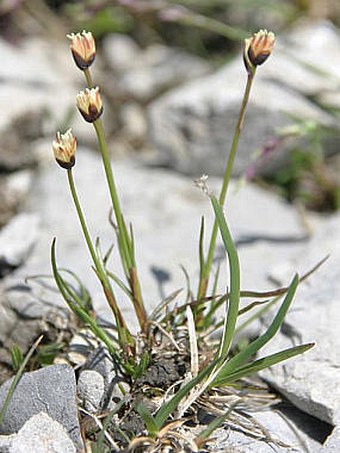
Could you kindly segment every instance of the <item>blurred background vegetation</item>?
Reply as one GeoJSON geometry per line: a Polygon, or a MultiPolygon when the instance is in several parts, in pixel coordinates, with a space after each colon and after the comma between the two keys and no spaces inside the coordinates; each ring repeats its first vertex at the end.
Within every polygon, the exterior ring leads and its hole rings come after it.
{"type": "Polygon", "coordinates": [[[340,25],[340,2],[335,0],[167,0],[6,0],[0,0],[1,31],[14,39],[15,35],[36,32],[59,34],[61,29],[73,30],[90,29],[98,40],[109,33],[123,33],[131,35],[142,47],[154,42],[161,42],[171,46],[181,47],[209,58],[223,55],[225,58],[226,51],[234,47],[234,41],[240,39],[243,35],[263,27],[274,29],[279,33],[303,18],[331,20],[335,25],[340,25]]]}
{"type": "MultiPolygon", "coordinates": [[[[217,67],[231,58],[240,47],[240,41],[250,33],[264,27],[274,30],[278,34],[305,20],[329,20],[340,27],[340,0],[146,0],[87,0],[83,1],[69,0],[0,0],[0,28],[2,37],[13,43],[19,42],[27,36],[49,36],[58,39],[65,39],[65,34],[71,31],[91,30],[97,39],[99,49],[102,40],[110,33],[118,33],[130,35],[142,49],[157,42],[172,47],[180,48],[204,58],[217,67]]],[[[303,150],[297,150],[293,153],[290,165],[283,170],[259,181],[266,185],[274,185],[277,191],[291,201],[299,201],[310,208],[322,211],[337,210],[340,206],[339,160],[326,160],[320,144],[320,135],[324,132],[316,127],[304,129],[303,133],[307,138],[308,153],[303,150]]]]}

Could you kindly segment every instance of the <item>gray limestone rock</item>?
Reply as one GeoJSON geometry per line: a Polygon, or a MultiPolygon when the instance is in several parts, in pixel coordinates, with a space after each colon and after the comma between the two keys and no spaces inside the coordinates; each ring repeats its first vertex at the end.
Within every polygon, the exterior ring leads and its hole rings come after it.
{"type": "Polygon", "coordinates": [[[254,453],[269,453],[273,452],[278,453],[303,453],[307,451],[311,453],[317,453],[322,449],[322,444],[304,432],[303,423],[309,424],[309,430],[311,426],[317,431],[318,429],[316,424],[306,420],[299,424],[295,423],[278,411],[270,410],[250,414],[254,421],[253,429],[249,421],[249,431],[242,431],[242,428],[237,429],[238,426],[228,427],[228,422],[225,427],[216,431],[212,436],[216,439],[213,445],[213,451],[217,453],[254,453]]]}
{"type": "Polygon", "coordinates": [[[340,381],[339,369],[340,365],[340,339],[339,335],[340,313],[339,307],[340,297],[340,216],[336,214],[319,227],[312,240],[295,258],[290,267],[292,275],[293,269],[302,272],[329,253],[330,257],[327,262],[298,289],[297,294],[279,335],[265,347],[262,355],[290,347],[296,344],[308,342],[316,342],[315,347],[303,355],[276,366],[269,370],[262,372],[262,376],[299,408],[320,419],[336,426],[340,423],[340,395],[339,391],[340,381]]]}
{"type": "Polygon", "coordinates": [[[114,72],[123,73],[130,69],[134,66],[135,62],[138,58],[141,51],[137,44],[130,36],[119,33],[113,33],[106,36],[103,41],[103,48],[104,56],[108,64],[114,72]]]}
{"type": "Polygon", "coordinates": [[[77,389],[78,396],[82,403],[85,409],[90,412],[96,412],[100,408],[102,400],[104,396],[104,379],[102,375],[97,372],[93,370],[85,370],[81,372],[78,380],[77,389]]]}
{"type": "Polygon", "coordinates": [[[23,170],[0,177],[0,227],[6,225],[9,221],[21,207],[25,200],[31,185],[34,176],[30,170],[23,170]]]}
{"type": "Polygon", "coordinates": [[[38,39],[26,39],[21,44],[15,45],[11,44],[0,38],[0,52],[2,56],[2,64],[0,70],[0,77],[2,81],[0,89],[0,110],[7,113],[0,118],[0,168],[11,171],[36,164],[37,159],[32,141],[44,136],[46,132],[54,131],[57,122],[63,122],[69,108],[74,105],[74,85],[77,75],[65,45],[51,41],[37,38],[38,39]],[[53,52],[53,58],[51,61],[51,52],[53,52]]]}
{"type": "Polygon", "coordinates": [[[39,232],[39,218],[36,214],[22,213],[14,217],[0,232],[0,273],[3,274],[14,268],[18,267],[26,260],[33,248],[38,238],[39,232]]]}
{"type": "Polygon", "coordinates": [[[8,453],[26,453],[29,451],[36,453],[75,453],[81,449],[76,450],[76,448],[63,426],[45,413],[43,411],[32,417],[26,422],[13,439],[8,453]]]}
{"type": "Polygon", "coordinates": [[[339,427],[335,427],[333,431],[324,444],[323,448],[321,449],[321,453],[337,453],[340,449],[340,427],[338,426],[339,427]]]}
{"type": "MultiPolygon", "coordinates": [[[[33,372],[25,373],[22,377],[14,392],[4,419],[0,427],[0,434],[10,434],[18,432],[32,416],[45,412],[52,419],[62,425],[72,440],[77,449],[82,449],[82,443],[77,412],[76,391],[76,386],[74,372],[68,365],[54,365],[33,372]]],[[[0,406],[2,406],[11,384],[12,379],[4,383],[0,388],[0,406]]]]}
{"type": "MultiPolygon", "coordinates": [[[[210,71],[210,65],[205,61],[197,56],[191,55],[180,50],[170,48],[157,44],[149,46],[145,51],[140,50],[131,61],[132,62],[129,68],[125,67],[125,71],[120,76],[117,89],[122,93],[142,102],[146,102],[163,92],[186,81],[205,75],[210,71]]],[[[117,59],[113,59],[112,66],[117,65],[117,59]]]]}
{"type": "Polygon", "coordinates": [[[102,407],[104,408],[112,406],[117,399],[119,400],[124,396],[117,385],[119,383],[120,387],[124,388],[126,396],[129,392],[130,388],[124,377],[119,372],[118,368],[113,361],[105,347],[101,346],[93,351],[88,357],[82,368],[84,370],[92,370],[97,372],[103,377],[105,388],[104,393],[105,397],[102,401],[102,407]]]}
{"type": "MultiPolygon", "coordinates": [[[[234,168],[234,174],[242,174],[247,170],[251,157],[265,146],[268,140],[276,136],[279,129],[288,128],[296,123],[296,118],[302,121],[310,121],[328,127],[336,129],[335,138],[327,140],[326,152],[331,153],[337,152],[339,130],[335,119],[315,103],[310,101],[310,97],[322,92],[337,91],[334,71],[328,76],[324,60],[324,51],[330,41],[332,66],[339,67],[340,61],[339,51],[340,43],[339,36],[330,25],[311,25],[302,31],[291,31],[287,37],[278,37],[278,44],[270,58],[263,67],[258,68],[252,90],[234,168]],[[314,32],[319,37],[323,37],[318,46],[312,44],[319,38],[313,37],[314,32]]],[[[150,138],[159,152],[160,161],[185,173],[193,174],[200,172],[219,175],[224,172],[226,155],[230,147],[247,78],[241,56],[236,59],[215,73],[173,90],[153,102],[149,107],[150,138]]],[[[267,164],[258,169],[258,173],[268,173],[286,164],[289,158],[288,150],[303,145],[304,140],[292,137],[273,152],[267,164]]]]}

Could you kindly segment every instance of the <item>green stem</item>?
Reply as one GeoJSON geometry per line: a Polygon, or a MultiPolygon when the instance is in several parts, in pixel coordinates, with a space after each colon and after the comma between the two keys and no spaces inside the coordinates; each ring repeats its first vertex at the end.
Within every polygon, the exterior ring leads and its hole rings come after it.
{"type": "Polygon", "coordinates": [[[84,71],[84,73],[88,87],[89,88],[93,88],[94,86],[94,85],[91,74],[89,68],[86,68],[84,71]]]}
{"type": "Polygon", "coordinates": [[[130,247],[130,242],[124,222],[121,209],[116,186],[113,174],[103,128],[101,120],[99,119],[93,123],[97,136],[98,141],[109,189],[110,194],[118,228],[118,232],[121,248],[123,264],[127,275],[129,274],[129,269],[134,266],[134,262],[130,247]]]}
{"type": "Polygon", "coordinates": [[[79,200],[73,178],[72,168],[67,170],[68,181],[72,197],[86,242],[98,276],[103,288],[104,293],[115,317],[120,343],[126,345],[132,343],[132,338],[115,299],[114,294],[105,270],[102,265],[95,251],[87,226],[86,222],[79,200]]]}
{"type": "MultiPolygon", "coordinates": [[[[233,139],[230,150],[221,190],[219,198],[219,203],[222,207],[225,202],[227,192],[232,172],[240,136],[242,129],[246,110],[255,73],[255,68],[253,71],[248,74],[247,82],[237,123],[235,130],[233,139]]],[[[197,299],[199,300],[205,297],[209,281],[210,273],[214,255],[218,230],[218,224],[215,219],[211,236],[209,248],[206,260],[203,267],[202,278],[200,279],[197,299]]]]}
{"type": "MultiPolygon", "coordinates": [[[[147,327],[147,315],[143,301],[137,271],[134,254],[132,237],[131,239],[124,221],[118,195],[113,173],[102,122],[99,118],[93,124],[96,132],[109,190],[117,224],[117,236],[122,264],[127,278],[129,282],[132,295],[132,300],[138,321],[143,332],[146,333],[147,327]]],[[[93,87],[93,82],[90,71],[87,68],[84,72],[88,87],[93,87]]]]}
{"type": "Polygon", "coordinates": [[[73,201],[76,208],[77,213],[81,226],[85,239],[87,245],[92,259],[94,264],[97,271],[98,272],[101,267],[97,256],[90,237],[85,218],[80,204],[75,185],[73,176],[72,167],[67,170],[68,181],[73,201]]]}

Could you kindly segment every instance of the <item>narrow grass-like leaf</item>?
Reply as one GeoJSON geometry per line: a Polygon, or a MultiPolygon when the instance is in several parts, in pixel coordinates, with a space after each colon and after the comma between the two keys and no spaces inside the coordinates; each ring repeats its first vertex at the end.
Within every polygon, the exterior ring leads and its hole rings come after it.
{"type": "Polygon", "coordinates": [[[126,402],[126,401],[122,400],[117,403],[116,403],[114,408],[105,419],[103,423],[103,428],[99,434],[95,443],[92,447],[92,452],[90,453],[102,453],[104,446],[105,433],[106,431],[110,426],[114,416],[117,414],[126,402]]]}
{"type": "MultiPolygon", "coordinates": [[[[240,290],[240,298],[257,298],[259,299],[264,298],[271,298],[280,296],[284,296],[288,291],[289,287],[282,287],[274,290],[264,291],[244,290],[240,290]]],[[[299,278],[299,283],[300,283],[306,280],[324,264],[328,260],[330,255],[326,255],[323,259],[319,261],[316,265],[299,278]]],[[[227,293],[226,294],[219,296],[214,305],[215,312],[226,300],[228,300],[231,294],[227,293]]],[[[243,314],[244,312],[248,311],[248,307],[246,307],[239,311],[239,315],[243,314]]],[[[214,298],[208,297],[202,300],[205,302],[211,300],[216,299],[216,296],[212,297],[214,298]]],[[[249,309],[254,308],[259,303],[253,304],[255,305],[249,307],[249,309]]],[[[223,323],[222,321],[221,325],[222,327],[223,323]]],[[[202,303],[201,301],[198,302],[202,303]]]]}
{"type": "Polygon", "coordinates": [[[87,310],[92,310],[93,308],[92,300],[90,292],[88,290],[76,273],[68,269],[64,268],[60,268],[58,272],[64,272],[72,276],[77,283],[78,283],[79,289],[79,290],[75,292],[78,293],[81,301],[82,301],[82,306],[87,310]]]}
{"type": "Polygon", "coordinates": [[[129,226],[130,228],[130,243],[131,253],[133,257],[134,261],[135,259],[135,244],[134,233],[132,224],[131,222],[129,226]]]}
{"type": "Polygon", "coordinates": [[[120,361],[120,358],[115,347],[113,342],[107,334],[97,323],[94,318],[87,313],[82,306],[77,296],[68,286],[64,280],[61,276],[58,270],[56,262],[55,250],[56,244],[56,238],[54,238],[52,242],[51,251],[51,260],[53,273],[56,283],[61,294],[67,304],[71,309],[84,323],[88,325],[94,334],[105,344],[109,351],[109,353],[119,361],[120,361]]]}
{"type": "Polygon", "coordinates": [[[315,343],[306,343],[308,344],[301,345],[284,350],[259,359],[251,363],[239,368],[232,373],[225,379],[220,381],[217,378],[214,384],[215,387],[229,384],[237,380],[254,374],[264,369],[272,366],[281,362],[289,359],[295,356],[303,353],[314,347],[315,343]]]}
{"type": "Polygon", "coordinates": [[[240,269],[238,255],[231,236],[226,220],[221,207],[215,196],[211,196],[211,200],[224,245],[228,256],[230,275],[230,290],[229,305],[227,317],[227,326],[226,333],[220,351],[222,356],[226,357],[229,351],[234,335],[239,308],[240,296],[240,269]]]}
{"type": "Polygon", "coordinates": [[[204,255],[204,240],[205,224],[205,220],[203,215],[201,218],[200,232],[199,237],[199,257],[200,281],[203,279],[205,262],[204,255]]]}
{"type": "MultiPolygon", "coordinates": [[[[212,293],[212,297],[210,298],[211,302],[207,312],[204,316],[203,325],[204,329],[206,329],[213,324],[213,317],[217,310],[218,306],[218,302],[217,289],[220,272],[221,266],[221,262],[219,261],[216,272],[214,280],[212,293]]],[[[202,302],[206,301],[203,297],[202,302]]]]}
{"type": "Polygon", "coordinates": [[[149,362],[149,355],[148,351],[144,351],[144,352],[139,362],[134,371],[133,378],[135,380],[137,379],[143,374],[147,367],[149,362]]]}
{"type": "Polygon", "coordinates": [[[133,249],[131,239],[128,233],[124,217],[125,216],[121,215],[121,226],[123,231],[120,231],[121,235],[125,238],[123,239],[127,246],[127,250],[128,254],[127,255],[127,259],[128,261],[126,263],[128,267],[128,269],[135,266],[135,261],[133,253],[133,249]]]}
{"type": "Polygon", "coordinates": [[[19,346],[15,344],[12,348],[11,351],[12,367],[15,372],[19,369],[21,364],[23,361],[23,355],[21,350],[19,346]]]}
{"type": "Polygon", "coordinates": [[[235,330],[235,335],[238,334],[257,319],[258,319],[271,309],[281,298],[281,296],[278,296],[273,299],[265,304],[265,306],[257,311],[250,317],[245,321],[237,326],[235,330]]]}
{"type": "Polygon", "coordinates": [[[291,283],[288,291],[281,306],[269,327],[268,327],[267,331],[232,358],[223,365],[215,380],[213,381],[212,386],[218,381],[227,379],[229,375],[233,373],[247,361],[250,357],[254,355],[266,344],[271,340],[281,327],[285,316],[290,306],[296,291],[300,279],[295,275],[291,283]]]}
{"type": "Polygon", "coordinates": [[[260,305],[264,305],[270,303],[270,299],[266,299],[268,300],[256,301],[255,301],[251,303],[239,310],[238,315],[239,316],[240,316],[246,313],[256,307],[260,305]]]}
{"type": "Polygon", "coordinates": [[[186,282],[186,303],[188,303],[193,297],[191,287],[191,283],[189,275],[186,269],[183,265],[180,265],[180,267],[184,275],[186,282]]]}
{"type": "Polygon", "coordinates": [[[156,321],[160,315],[162,311],[166,309],[169,305],[183,290],[183,288],[180,288],[172,293],[168,296],[158,305],[156,307],[150,316],[150,319],[156,321]]]}
{"type": "Polygon", "coordinates": [[[107,271],[107,273],[108,277],[114,281],[131,300],[134,299],[130,290],[118,276],[109,271],[107,271]]]}
{"type": "Polygon", "coordinates": [[[199,369],[199,363],[198,348],[196,330],[194,318],[191,308],[187,305],[186,313],[188,326],[189,340],[190,349],[191,363],[191,373],[193,377],[197,376],[199,369]]]}
{"type": "Polygon", "coordinates": [[[103,262],[105,266],[106,266],[109,259],[111,255],[114,248],[114,244],[111,244],[111,245],[105,253],[104,257],[103,258],[103,262]]]}
{"type": "Polygon", "coordinates": [[[141,403],[135,407],[135,408],[141,417],[146,426],[148,433],[148,435],[152,438],[156,437],[157,433],[158,433],[161,426],[159,426],[155,418],[150,412],[146,406],[141,403]]]}
{"type": "Polygon", "coordinates": [[[236,402],[230,406],[226,412],[226,413],[219,417],[217,417],[213,420],[208,425],[194,440],[198,448],[200,448],[204,445],[215,430],[222,426],[225,421],[229,416],[234,408],[237,406],[238,402],[236,402]]]}
{"type": "Polygon", "coordinates": [[[0,427],[2,423],[7,411],[14,392],[24,372],[24,370],[29,360],[40,343],[43,338],[42,334],[34,343],[26,355],[21,364],[12,382],[4,403],[1,409],[0,414],[0,427]]]}
{"type": "MultiPolygon", "coordinates": [[[[215,275],[213,285],[212,294],[213,298],[217,293],[217,290],[219,278],[221,266],[221,261],[219,260],[217,267],[217,269],[215,275]]],[[[213,301],[215,300],[214,298],[213,301]]]]}

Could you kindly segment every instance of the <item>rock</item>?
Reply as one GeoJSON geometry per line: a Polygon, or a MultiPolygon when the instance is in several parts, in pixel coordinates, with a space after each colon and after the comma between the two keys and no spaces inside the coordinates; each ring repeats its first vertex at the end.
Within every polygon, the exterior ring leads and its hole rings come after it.
{"type": "Polygon", "coordinates": [[[12,203],[18,204],[22,202],[25,198],[32,184],[33,178],[33,173],[29,170],[24,170],[22,171],[16,172],[7,176],[6,180],[6,184],[9,195],[12,199],[12,203]]]}
{"type": "Polygon", "coordinates": [[[339,227],[340,217],[338,213],[320,225],[310,243],[296,255],[295,259],[291,264],[291,276],[294,270],[302,272],[330,252],[330,257],[326,263],[299,288],[292,306],[285,320],[280,334],[266,346],[261,356],[305,342],[315,342],[317,346],[303,355],[276,366],[271,369],[262,372],[262,376],[273,386],[283,394],[300,409],[332,425],[340,425],[340,395],[338,390],[340,385],[340,376],[338,370],[340,362],[340,342],[339,333],[340,313],[339,309],[340,295],[340,232],[339,227]]]}
{"type": "Polygon", "coordinates": [[[124,34],[112,33],[105,37],[102,44],[103,48],[104,56],[108,64],[112,70],[117,72],[122,73],[130,69],[134,66],[136,59],[138,59],[141,51],[136,42],[129,36],[124,34]]]}
{"type": "Polygon", "coordinates": [[[234,424],[229,428],[227,419],[226,427],[218,429],[212,436],[215,440],[213,446],[213,451],[216,452],[262,453],[279,452],[301,453],[307,451],[313,453],[317,453],[322,451],[322,442],[329,429],[327,426],[320,426],[320,422],[302,413],[296,409],[292,408],[282,410],[273,408],[259,412],[253,412],[249,415],[253,418],[248,420],[248,430],[238,429],[234,424]]]}
{"type": "MultiPolygon", "coordinates": [[[[221,175],[224,171],[226,155],[230,147],[246,82],[246,74],[240,55],[237,59],[215,73],[173,90],[153,102],[148,109],[150,139],[160,154],[159,159],[161,163],[173,167],[182,172],[191,174],[204,173],[221,175]]],[[[250,157],[265,147],[267,140],[277,136],[277,131],[296,124],[295,118],[329,127],[337,130],[334,138],[326,137],[326,153],[336,153],[340,131],[334,118],[309,100],[323,87],[323,93],[331,90],[336,91],[336,83],[333,77],[329,80],[323,71],[325,67],[318,60],[323,61],[323,46],[327,47],[328,40],[317,46],[313,46],[314,39],[305,39],[315,33],[312,24],[302,35],[297,31],[291,31],[287,37],[278,38],[279,44],[263,67],[258,68],[252,89],[233,173],[239,175],[246,171],[250,162],[250,157]],[[308,66],[312,54],[313,65],[320,70],[313,70],[308,66]],[[299,50],[295,55],[296,46],[299,50]],[[304,58],[305,52],[309,59],[304,58]]],[[[291,137],[277,151],[272,153],[270,161],[259,169],[260,173],[269,173],[287,164],[289,157],[288,151],[304,144],[304,140],[291,137]]],[[[331,39],[331,48],[339,48],[340,42],[334,30],[328,33],[329,26],[318,26],[316,34],[331,39]]],[[[332,57],[338,68],[340,61],[338,49],[332,57]]]]}
{"type": "Polygon", "coordinates": [[[14,439],[16,436],[16,434],[12,434],[14,435],[4,436],[0,436],[0,452],[3,453],[10,453],[10,448],[14,439]]]}
{"type": "Polygon", "coordinates": [[[126,70],[119,79],[117,89],[129,96],[143,103],[148,101],[163,92],[186,81],[202,76],[210,71],[210,65],[202,59],[184,52],[178,49],[170,48],[157,44],[149,46],[145,51],[139,51],[133,60],[133,64],[130,69],[126,70]]]}
{"type": "Polygon", "coordinates": [[[335,428],[331,434],[327,439],[323,447],[320,451],[323,453],[335,453],[339,451],[340,449],[340,428],[339,426],[335,428]]]}
{"type": "Polygon", "coordinates": [[[21,213],[12,219],[0,232],[0,274],[3,275],[10,270],[19,266],[26,260],[35,245],[39,232],[39,217],[35,214],[21,213]]]}
{"type": "MultiPolygon", "coordinates": [[[[10,434],[15,433],[20,430],[31,417],[45,411],[49,417],[62,425],[72,440],[77,449],[82,449],[82,443],[77,413],[76,390],[75,377],[72,368],[66,365],[55,365],[46,367],[36,371],[25,373],[22,377],[14,392],[4,419],[0,427],[0,434],[10,434]]],[[[0,388],[0,405],[1,408],[6,397],[12,381],[12,379],[3,384],[0,388]]]]}
{"type": "Polygon", "coordinates": [[[75,88],[73,86],[77,77],[77,72],[74,68],[70,55],[67,51],[66,38],[63,44],[40,38],[34,39],[30,38],[15,46],[0,38],[0,51],[2,58],[2,64],[0,70],[1,85],[0,90],[0,108],[3,113],[0,120],[0,169],[7,171],[12,171],[34,165],[37,163],[32,142],[55,129],[56,125],[63,122],[70,107],[74,105],[75,88]],[[53,53],[53,64],[51,64],[51,53],[53,53]],[[56,99],[58,104],[56,109],[56,99]]]}
{"type": "Polygon", "coordinates": [[[82,368],[84,370],[92,370],[97,372],[103,377],[105,389],[104,392],[105,398],[102,402],[102,408],[111,407],[111,403],[117,399],[119,400],[123,397],[121,390],[117,387],[118,382],[122,388],[124,388],[126,394],[128,394],[130,390],[125,378],[119,374],[119,372],[108,352],[104,346],[100,346],[90,354],[82,368]]]}
{"type": "Polygon", "coordinates": [[[122,127],[122,133],[133,146],[137,147],[141,145],[145,141],[147,130],[147,125],[144,111],[141,106],[136,103],[128,103],[123,105],[120,111],[120,119],[122,127]]]}
{"type": "Polygon", "coordinates": [[[84,408],[88,411],[94,413],[100,408],[102,400],[104,396],[104,379],[102,375],[95,371],[91,370],[85,370],[80,373],[77,388],[78,396],[82,403],[84,408]]]}
{"type": "MultiPolygon", "coordinates": [[[[148,168],[133,160],[114,161],[113,167],[121,195],[121,201],[126,218],[134,224],[136,248],[136,257],[149,313],[162,298],[185,285],[185,280],[179,264],[183,265],[188,271],[195,291],[198,272],[198,240],[200,220],[203,214],[207,220],[207,241],[212,221],[212,210],[208,199],[195,187],[191,179],[162,169],[148,168]]],[[[41,300],[49,301],[49,304],[40,304],[42,311],[51,305],[65,306],[60,295],[45,285],[33,288],[22,283],[28,275],[38,275],[51,272],[49,250],[52,238],[57,236],[57,258],[59,266],[69,268],[77,273],[91,294],[96,310],[108,320],[113,319],[98,283],[91,269],[91,264],[68,191],[65,172],[52,162],[49,166],[42,169],[31,192],[27,207],[38,213],[42,219],[42,230],[35,248],[27,263],[6,279],[6,297],[10,306],[21,307],[33,305],[37,292],[41,300]],[[64,207],[61,212],[58,206],[64,207]]],[[[249,289],[268,289],[267,273],[271,267],[301,248],[306,237],[294,209],[278,199],[275,195],[250,185],[238,189],[232,184],[228,201],[228,210],[232,230],[240,252],[243,275],[241,287],[249,289]]],[[[103,251],[115,240],[112,228],[107,221],[110,203],[103,175],[102,165],[97,155],[80,148],[74,174],[80,197],[92,237],[100,236],[103,251]]],[[[117,290],[127,320],[135,330],[136,326],[132,304],[117,290]]],[[[110,265],[110,269],[122,276],[120,264],[114,250],[110,265]]],[[[221,270],[221,291],[228,284],[224,266],[221,270]]],[[[220,181],[212,177],[209,187],[214,190],[219,187],[220,181]]],[[[225,253],[219,248],[219,256],[224,259],[225,253]]]]}
{"type": "Polygon", "coordinates": [[[16,172],[3,177],[0,180],[0,227],[5,226],[18,210],[24,201],[32,182],[33,176],[31,170],[25,170],[16,172]]]}
{"type": "Polygon", "coordinates": [[[92,332],[87,328],[82,328],[77,331],[70,341],[67,355],[69,360],[73,365],[80,366],[84,365],[88,356],[92,353],[90,352],[94,350],[98,347],[99,342],[92,332]]]}
{"type": "Polygon", "coordinates": [[[19,431],[12,441],[9,451],[9,453],[26,453],[29,451],[36,453],[76,453],[76,448],[62,425],[51,418],[44,412],[40,412],[28,420],[19,431]]]}
{"type": "Polygon", "coordinates": [[[101,375],[104,379],[105,383],[105,387],[107,388],[112,380],[112,376],[115,375],[113,362],[109,355],[108,351],[102,346],[95,349],[88,357],[85,364],[83,366],[83,370],[91,370],[95,371],[101,375]]]}

